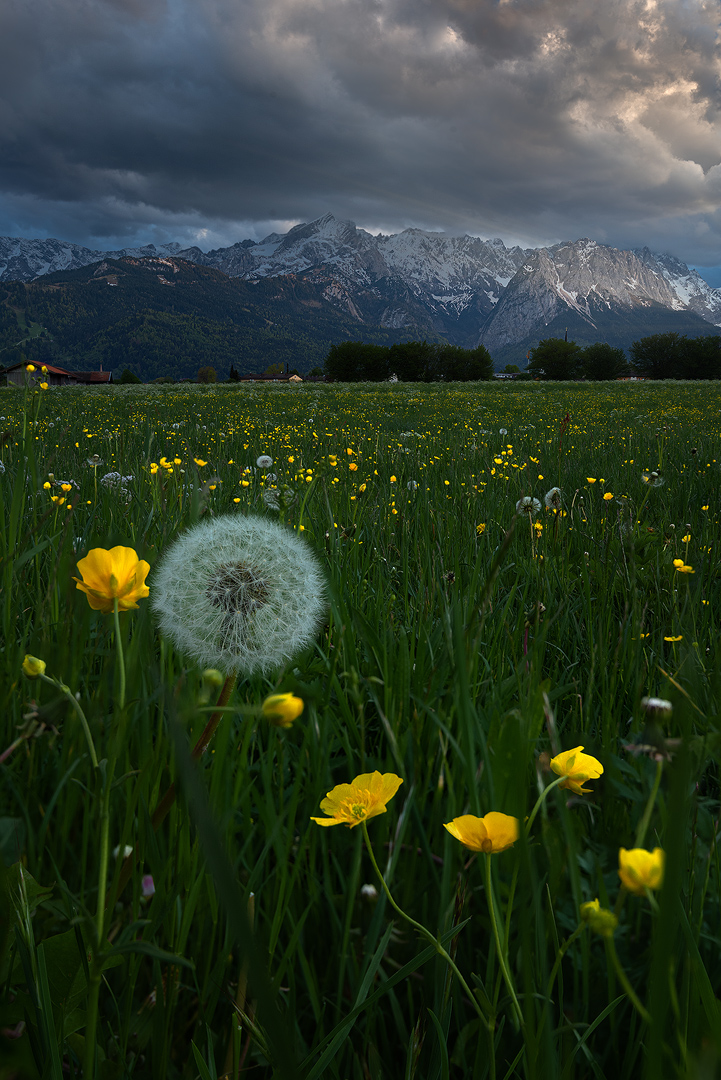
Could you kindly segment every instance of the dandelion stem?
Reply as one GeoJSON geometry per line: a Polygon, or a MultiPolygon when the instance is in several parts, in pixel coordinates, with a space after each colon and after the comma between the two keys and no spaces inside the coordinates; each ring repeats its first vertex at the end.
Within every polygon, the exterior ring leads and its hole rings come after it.
{"type": "Polygon", "coordinates": [[[485,866],[486,888],[489,912],[501,970],[507,988],[514,1004],[520,1028],[524,1030],[524,1019],[506,961],[505,951],[500,938],[498,923],[493,895],[491,865],[492,854],[486,852],[485,859],[485,866]]]}
{"type": "Polygon", "coordinates": [[[474,1007],[483,1025],[493,1038],[492,1027],[479,1005],[477,1000],[457,966],[455,962],[436,937],[425,927],[413,919],[399,907],[392,895],[375,858],[367,829],[367,824],[365,820],[361,821],[365,843],[372,863],[388,901],[397,913],[433,945],[455,974],[474,1007]]]}
{"type": "Polygon", "coordinates": [[[644,813],[637,830],[634,847],[638,848],[642,847],[644,842],[659,789],[663,768],[663,760],[658,760],[657,765],[655,779],[644,813]]]}
{"type": "MultiPolygon", "coordinates": [[[[237,676],[233,674],[227,677],[220,693],[216,706],[217,711],[212,714],[206,726],[192,751],[192,757],[194,761],[199,760],[206,751],[214,733],[223,715],[223,709],[228,701],[236,683],[237,676]]],[[[155,809],[151,820],[153,829],[157,830],[173,806],[176,796],[176,785],[172,783],[155,809]]],[[[137,856],[136,849],[124,859],[120,872],[117,889],[114,897],[108,896],[106,900],[106,905],[120,896],[131,877],[137,856]]]]}
{"type": "MultiPolygon", "coordinates": [[[[192,751],[192,757],[194,761],[198,761],[206,751],[223,715],[222,710],[228,701],[235,685],[237,676],[233,674],[227,677],[220,693],[216,706],[219,711],[213,713],[192,751]]],[[[176,790],[174,782],[169,788],[153,814],[152,821],[153,828],[156,830],[165,818],[175,801],[176,790]]]]}

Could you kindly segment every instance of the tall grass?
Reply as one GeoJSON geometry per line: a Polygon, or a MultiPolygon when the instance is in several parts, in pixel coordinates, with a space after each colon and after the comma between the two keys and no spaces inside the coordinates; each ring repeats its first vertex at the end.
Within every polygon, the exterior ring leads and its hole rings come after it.
{"type": "Polygon", "coordinates": [[[89,1060],[97,1077],[440,1078],[706,1077],[716,1075],[721,1047],[719,859],[720,397],[713,384],[414,386],[1,391],[0,570],[2,582],[0,880],[0,1078],[80,1076],[89,1060]],[[156,632],[148,599],[119,617],[127,676],[122,709],[114,616],[93,612],[73,579],[78,561],[93,547],[131,546],[152,566],[175,536],[207,514],[265,513],[301,533],[326,567],[331,601],[314,647],[272,678],[239,679],[209,751],[197,767],[189,754],[213,710],[217,687],[156,632]],[[456,816],[500,811],[523,820],[553,779],[550,757],[581,744],[604,765],[588,796],[552,789],[530,831],[492,861],[493,910],[484,859],[461,846],[442,826],[456,816]],[[449,952],[464,980],[457,979],[437,949],[393,909],[374,872],[361,829],[321,829],[310,820],[331,787],[374,769],[404,778],[399,793],[367,827],[371,846],[395,903],[449,952]],[[619,890],[618,848],[633,848],[641,830],[645,848],[663,847],[667,866],[661,891],[637,896],[619,890]],[[259,711],[264,697],[288,690],[304,699],[304,712],[289,731],[270,726],[259,711]],[[102,793],[109,791],[110,862],[102,940],[97,940],[102,793]],[[580,905],[595,898],[620,918],[608,940],[580,922],[580,905]],[[562,510],[515,514],[518,500],[561,488],[562,510]],[[100,973],[94,1055],[84,1046],[94,972],[100,973]],[[160,828],[152,828],[152,814],[172,781],[180,793],[160,828]],[[26,653],[44,660],[55,685],[20,674],[26,653]],[[640,702],[651,695],[671,701],[671,715],[653,715],[640,702]],[[86,717],[100,763],[94,768],[78,710],[86,717]],[[104,788],[103,762],[117,752],[114,784],[104,788]],[[644,484],[643,470],[658,470],[664,486],[644,484]],[[518,996],[520,1019],[502,972],[502,960],[518,996]],[[492,931],[491,910],[498,912],[501,953],[492,931]],[[269,470],[255,466],[261,453],[274,458],[269,470]]]}

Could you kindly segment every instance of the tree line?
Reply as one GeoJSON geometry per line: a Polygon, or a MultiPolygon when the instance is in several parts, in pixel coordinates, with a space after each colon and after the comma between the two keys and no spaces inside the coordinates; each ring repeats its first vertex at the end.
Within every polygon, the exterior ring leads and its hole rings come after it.
{"type": "Polygon", "coordinates": [[[348,341],[336,344],[331,347],[325,360],[324,371],[327,378],[344,382],[367,381],[386,381],[393,378],[403,382],[473,381],[493,378],[494,368],[490,353],[483,345],[472,349],[465,349],[445,343],[434,343],[423,340],[401,343],[385,346],[365,343],[360,341],[348,341]]]}
{"type": "Polygon", "coordinates": [[[647,336],[631,344],[629,360],[623,349],[599,342],[583,348],[572,341],[550,338],[540,341],[538,346],[530,351],[527,372],[546,380],[607,380],[627,376],[643,377],[651,379],[706,380],[721,378],[721,336],[714,335],[692,338],[672,332],[647,336]]]}

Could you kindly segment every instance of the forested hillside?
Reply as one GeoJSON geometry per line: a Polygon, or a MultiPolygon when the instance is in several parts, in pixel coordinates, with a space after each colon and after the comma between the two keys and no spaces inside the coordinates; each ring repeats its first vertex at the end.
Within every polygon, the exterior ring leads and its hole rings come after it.
{"type": "Polygon", "coordinates": [[[146,381],[159,377],[194,378],[201,367],[211,366],[225,379],[232,364],[240,374],[264,370],[269,364],[280,362],[303,372],[322,364],[332,344],[358,338],[360,330],[367,341],[388,345],[413,337],[413,330],[388,330],[364,323],[328,303],[322,286],[290,276],[248,281],[228,277],[220,271],[174,258],[140,259],[125,258],[46,276],[31,283],[5,283],[0,288],[0,360],[5,367],[22,358],[83,370],[130,370],[146,381]],[[38,323],[46,332],[29,339],[27,325],[38,323]]]}

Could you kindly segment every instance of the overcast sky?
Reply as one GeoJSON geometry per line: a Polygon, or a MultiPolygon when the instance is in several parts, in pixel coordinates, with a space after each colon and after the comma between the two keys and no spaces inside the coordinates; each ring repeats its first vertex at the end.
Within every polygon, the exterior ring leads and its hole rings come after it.
{"type": "Polygon", "coordinates": [[[55,237],[99,248],[175,240],[207,249],[285,229],[330,211],[371,231],[395,232],[413,226],[536,246],[587,236],[604,243],[670,252],[697,266],[721,265],[721,104],[718,0],[3,0],[0,4],[0,235],[55,237]]]}

